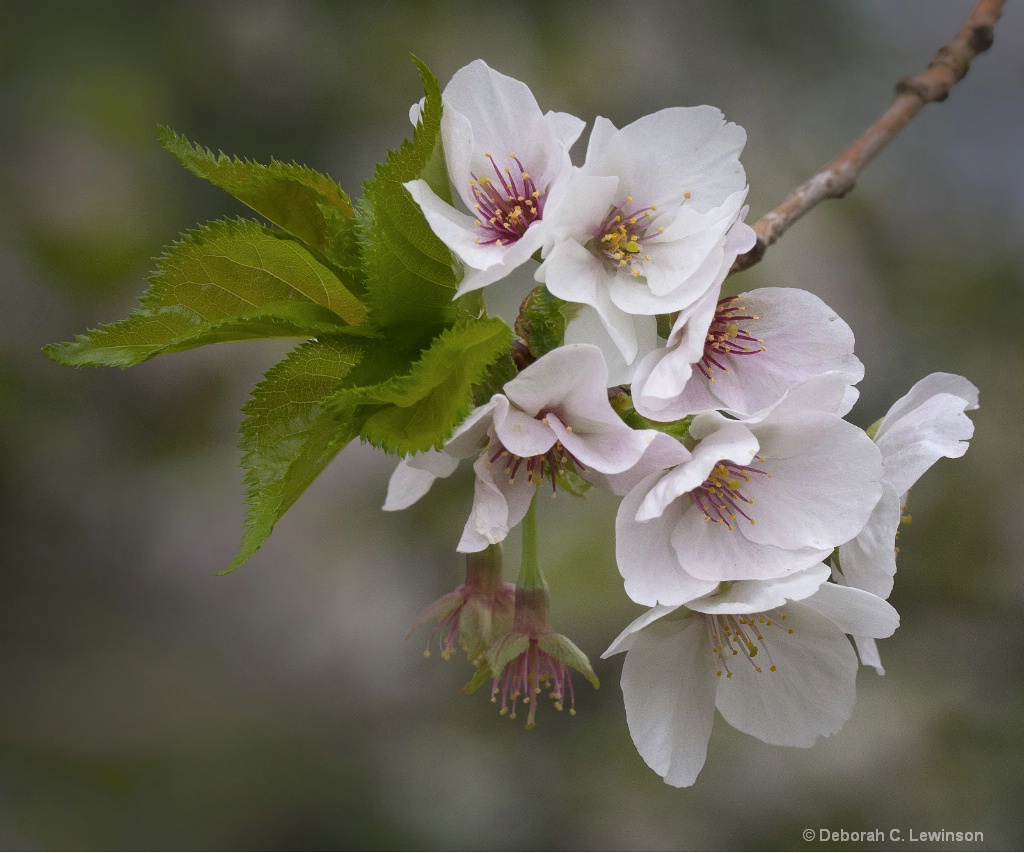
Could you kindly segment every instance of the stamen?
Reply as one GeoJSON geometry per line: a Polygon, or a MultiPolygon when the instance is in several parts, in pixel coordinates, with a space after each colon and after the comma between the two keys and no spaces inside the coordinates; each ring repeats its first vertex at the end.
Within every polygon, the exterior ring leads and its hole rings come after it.
{"type": "MultiPolygon", "coordinates": [[[[731,678],[733,673],[728,664],[728,658],[742,656],[757,673],[762,673],[766,670],[755,660],[763,651],[768,664],[767,670],[771,673],[777,673],[777,665],[772,657],[769,644],[759,626],[773,626],[773,620],[764,618],[766,614],[733,615],[725,614],[703,614],[711,651],[717,662],[716,677],[731,678]]],[[[792,634],[794,629],[783,629],[782,625],[777,625],[778,630],[786,630],[786,634],[792,634]]],[[[775,610],[770,612],[779,615],[782,621],[788,617],[775,610]]]]}
{"type": "Polygon", "coordinates": [[[526,729],[535,727],[538,702],[534,700],[546,689],[550,690],[549,696],[558,712],[565,709],[565,698],[568,693],[570,715],[575,715],[574,691],[568,667],[561,661],[541,650],[536,639],[531,639],[526,650],[507,665],[503,671],[492,680],[491,701],[495,703],[500,689],[501,695],[500,715],[508,715],[511,720],[517,717],[517,704],[521,697],[528,710],[526,729]]]}
{"type": "Polygon", "coordinates": [[[756,321],[760,319],[757,315],[743,313],[746,309],[738,295],[719,300],[717,309],[708,331],[705,343],[703,356],[697,363],[698,368],[709,382],[715,382],[713,375],[715,368],[729,374],[729,369],[715,357],[754,355],[766,350],[763,339],[753,337],[748,331],[739,325],[745,321],[756,321]]]}
{"type": "MultiPolygon", "coordinates": [[[[627,196],[623,205],[611,208],[603,224],[595,237],[595,248],[617,269],[627,269],[632,277],[638,277],[644,274],[640,264],[650,262],[652,256],[643,253],[643,243],[652,234],[649,223],[656,206],[627,210],[633,203],[633,196],[627,196]]],[[[659,228],[656,233],[661,233],[665,229],[659,228]]]]}
{"type": "Polygon", "coordinates": [[[744,505],[748,508],[754,505],[754,501],[743,494],[741,490],[751,479],[752,473],[772,477],[769,471],[721,460],[714,468],[707,479],[698,487],[690,492],[690,496],[707,520],[724,525],[730,530],[734,529],[733,523],[739,514],[752,525],[756,522],[747,512],[744,505]]]}
{"type": "Polygon", "coordinates": [[[543,194],[534,182],[528,171],[513,153],[509,154],[510,159],[515,163],[521,184],[517,184],[513,171],[509,166],[502,170],[489,152],[484,155],[490,162],[498,183],[488,177],[471,174],[470,187],[475,201],[473,208],[481,214],[475,225],[483,229],[487,237],[477,240],[477,244],[501,246],[519,240],[532,223],[541,219],[543,212],[543,194]]]}

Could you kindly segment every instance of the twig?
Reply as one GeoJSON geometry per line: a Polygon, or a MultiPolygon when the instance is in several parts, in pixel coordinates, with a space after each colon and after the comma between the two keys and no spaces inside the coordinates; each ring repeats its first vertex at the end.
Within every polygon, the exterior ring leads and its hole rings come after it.
{"type": "Polygon", "coordinates": [[[979,0],[964,24],[951,40],[941,48],[925,70],[913,76],[904,78],[897,83],[893,102],[885,112],[842,152],[810,179],[794,190],[777,206],[752,225],[757,235],[757,242],[751,250],[736,259],[730,274],[746,269],[760,261],[767,249],[797,220],[817,204],[827,199],[843,197],[853,189],[863,169],[903,128],[928,103],[945,100],[953,86],[965,76],[974,58],[993,44],[995,24],[1001,14],[1005,0],[979,0]]]}

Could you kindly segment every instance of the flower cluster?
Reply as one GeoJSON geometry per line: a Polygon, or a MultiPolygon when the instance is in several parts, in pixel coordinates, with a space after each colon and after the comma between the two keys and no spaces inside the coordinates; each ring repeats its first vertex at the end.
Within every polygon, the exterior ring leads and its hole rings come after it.
{"type": "Polygon", "coordinates": [[[449,653],[460,638],[479,669],[470,686],[490,682],[505,711],[527,702],[532,726],[541,685],[547,683],[559,708],[572,698],[571,667],[597,682],[583,652],[551,629],[532,522],[538,490],[578,492],[595,485],[622,497],[616,523],[616,558],[627,596],[650,609],[626,628],[604,654],[626,653],[621,682],[631,734],[643,759],[671,785],[691,785],[703,765],[716,707],[730,724],[771,744],[805,746],[840,729],[853,711],[857,658],[883,672],[875,640],[891,635],[900,621],[888,599],[895,571],[895,541],[910,487],[938,458],[962,456],[974,427],[964,412],[977,407],[977,389],[958,375],[933,374],[920,382],[867,432],[846,420],[864,373],[850,328],[820,298],[799,289],[770,287],[724,296],[721,287],[736,257],[752,247],[755,233],[745,223],[746,178],[739,160],[746,133],[712,107],[668,108],[618,129],[604,117],[594,120],[583,165],[572,165],[569,150],[585,124],[564,113],[542,112],[528,88],[477,61],[458,71],[444,92],[441,132],[449,177],[463,210],[444,201],[422,179],[405,184],[432,229],[465,266],[460,293],[491,285],[536,255],[535,280],[565,304],[565,340],[529,364],[462,423],[442,448],[405,459],[391,479],[385,510],[408,507],[464,459],[474,459],[475,494],[458,550],[471,556],[491,553],[524,518],[524,566],[517,585],[464,585],[424,615],[439,618],[440,644],[449,653]],[[468,607],[477,615],[467,636],[456,615],[468,607]]]}

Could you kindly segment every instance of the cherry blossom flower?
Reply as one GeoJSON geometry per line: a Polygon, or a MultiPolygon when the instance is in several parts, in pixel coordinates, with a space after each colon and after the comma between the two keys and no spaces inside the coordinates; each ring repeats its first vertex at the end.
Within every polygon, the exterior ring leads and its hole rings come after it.
{"type": "Polygon", "coordinates": [[[664,109],[617,130],[608,119],[598,118],[591,133],[585,165],[571,175],[566,192],[572,203],[559,206],[551,215],[552,241],[535,276],[558,298],[592,307],[627,364],[632,364],[655,323],[654,315],[684,310],[721,283],[736,256],[754,245],[755,233],[739,220],[747,190],[745,175],[738,158],[747,136],[741,127],[725,122],[721,112],[711,106],[664,109]]]}
{"type": "Polygon", "coordinates": [[[602,657],[626,651],[621,681],[629,730],[642,759],[671,786],[692,786],[704,764],[716,708],[730,725],[771,745],[810,747],[819,737],[837,733],[853,713],[857,659],[846,633],[879,638],[891,635],[899,625],[898,613],[885,601],[867,592],[826,582],[830,570],[819,564],[782,579],[728,583],[683,607],[658,606],[636,619],[612,644],[602,657]]]}
{"type": "MultiPolygon", "coordinates": [[[[572,170],[568,150],[583,130],[584,122],[566,113],[542,112],[527,85],[493,70],[479,59],[457,71],[444,90],[441,135],[450,181],[469,213],[461,212],[437,196],[424,180],[414,180],[404,185],[421,208],[432,230],[462,261],[466,271],[456,296],[498,281],[541,249],[548,237],[548,218],[560,195],[560,186],[572,170]]],[[[409,116],[419,117],[415,106],[409,116]]]]}
{"type": "MultiPolygon", "coordinates": [[[[924,472],[942,457],[957,458],[965,454],[975,427],[965,411],[978,409],[978,389],[962,376],[935,372],[916,383],[908,393],[894,404],[877,426],[874,439],[881,452],[883,467],[883,495],[864,527],[855,538],[839,547],[835,577],[838,582],[887,598],[891,592],[896,570],[896,539],[901,521],[907,518],[906,494],[924,472]]],[[[884,673],[874,640],[857,637],[857,645],[863,662],[884,673]]]]}
{"type": "Polygon", "coordinates": [[[547,688],[557,710],[561,711],[567,704],[571,715],[575,715],[574,694],[570,669],[576,669],[597,689],[599,682],[586,655],[568,638],[553,631],[550,622],[550,598],[546,587],[517,586],[515,593],[515,621],[511,631],[495,640],[487,654],[487,671],[492,677],[491,700],[497,704],[500,695],[502,715],[509,714],[511,719],[516,719],[518,703],[522,701],[528,708],[527,729],[533,728],[540,694],[547,688]]]}
{"type": "Polygon", "coordinates": [[[666,472],[649,474],[621,502],[616,523],[616,559],[629,597],[641,604],[679,605],[712,591],[720,581],[778,578],[813,566],[861,530],[881,496],[881,455],[877,446],[859,429],[834,414],[842,406],[847,387],[844,375],[830,372],[791,389],[775,406],[746,421],[732,420],[718,413],[698,414],[688,428],[696,442],[691,458],[666,472]]]}
{"type": "Polygon", "coordinates": [[[503,580],[501,546],[494,545],[481,552],[466,555],[466,581],[451,592],[444,595],[424,609],[408,632],[407,637],[419,627],[431,621],[437,620],[431,638],[439,646],[442,656],[447,660],[454,654],[456,645],[460,646],[474,665],[479,665],[492,641],[512,629],[515,594],[515,586],[503,580]]]}
{"type": "Polygon", "coordinates": [[[503,540],[523,518],[540,483],[548,481],[554,494],[560,476],[569,470],[585,478],[615,477],[634,468],[653,444],[662,449],[666,443],[678,448],[674,460],[686,456],[684,447],[656,430],[635,430],[626,425],[613,410],[607,398],[607,369],[598,347],[582,344],[554,349],[504,385],[504,394],[495,394],[488,403],[476,408],[439,452],[403,461],[392,476],[385,509],[402,509],[419,499],[436,476],[448,476],[459,460],[476,456],[474,505],[457,550],[461,552],[476,552],[503,540]]]}
{"type": "Polygon", "coordinates": [[[637,410],[646,417],[669,422],[700,412],[722,410],[739,417],[750,416],[778,401],[790,388],[823,372],[838,371],[852,387],[863,378],[864,366],[854,354],[854,336],[849,326],[816,295],[794,288],[762,288],[720,300],[713,291],[678,316],[666,346],[648,355],[640,364],[633,379],[633,400],[637,410]]]}

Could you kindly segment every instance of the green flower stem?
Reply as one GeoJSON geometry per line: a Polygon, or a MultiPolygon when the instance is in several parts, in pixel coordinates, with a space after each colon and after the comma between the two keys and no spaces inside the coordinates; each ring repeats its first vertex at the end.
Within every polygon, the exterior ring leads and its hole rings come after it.
{"type": "Polygon", "coordinates": [[[536,492],[522,523],[522,560],[520,572],[517,581],[517,586],[521,589],[534,589],[547,590],[547,584],[539,564],[537,538],[537,497],[536,492]]]}

